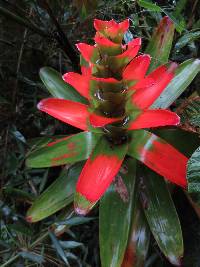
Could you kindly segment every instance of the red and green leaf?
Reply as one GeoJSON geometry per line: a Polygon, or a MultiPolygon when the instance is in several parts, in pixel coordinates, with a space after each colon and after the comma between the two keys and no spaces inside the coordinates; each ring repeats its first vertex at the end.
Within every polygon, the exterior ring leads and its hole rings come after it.
{"type": "Polygon", "coordinates": [[[94,39],[96,44],[99,49],[101,56],[105,55],[110,56],[114,56],[119,54],[123,51],[122,50],[121,44],[117,44],[113,42],[97,32],[94,39]]]}
{"type": "Polygon", "coordinates": [[[150,62],[151,59],[149,55],[144,55],[146,54],[139,56],[132,60],[128,65],[123,72],[123,79],[126,80],[139,80],[143,79],[148,69],[150,62]]]}
{"type": "Polygon", "coordinates": [[[106,21],[95,19],[94,22],[94,28],[99,32],[105,36],[105,37],[110,39],[115,42],[120,43],[122,40],[125,32],[128,30],[129,26],[129,20],[127,19],[123,21],[120,23],[115,22],[114,20],[106,21]]]}
{"type": "Polygon", "coordinates": [[[110,143],[103,137],[101,139],[93,151],[90,157],[87,161],[81,173],[77,183],[75,201],[75,209],[77,213],[82,214],[86,214],[94,205],[100,198],[104,193],[108,187],[109,187],[115,176],[118,172],[120,168],[127,151],[127,144],[122,145],[118,146],[114,146],[110,143]]]}
{"type": "Polygon", "coordinates": [[[188,159],[181,153],[172,146],[166,142],[162,139],[151,133],[147,131],[142,130],[138,130],[131,133],[131,141],[129,147],[128,154],[133,157],[137,159],[156,172],[170,181],[186,189],[187,184],[186,177],[186,168],[188,159]]]}
{"type": "Polygon", "coordinates": [[[26,161],[26,166],[34,168],[39,168],[55,166],[63,165],[68,163],[72,163],[88,159],[89,156],[99,139],[101,135],[88,132],[84,132],[74,135],[68,136],[50,143],[43,147],[29,154],[26,161]]]}
{"type": "Polygon", "coordinates": [[[171,21],[169,17],[165,16],[160,22],[157,29],[155,30],[153,35],[147,47],[145,52],[151,55],[152,57],[151,63],[150,65],[149,72],[153,70],[158,66],[164,63],[167,63],[169,59],[169,55],[171,50],[174,33],[174,29],[175,29],[173,22],[171,21]]]}
{"type": "Polygon", "coordinates": [[[89,118],[90,124],[94,127],[102,127],[106,125],[107,124],[109,124],[117,121],[121,119],[119,118],[114,118],[104,117],[94,113],[95,112],[91,113],[89,118]]]}
{"type": "Polygon", "coordinates": [[[38,104],[38,109],[54,117],[55,118],[60,120],[66,123],[83,130],[87,130],[88,128],[88,123],[89,115],[88,106],[81,103],[77,103],[69,100],[53,98],[42,99],[38,104]]]}
{"type": "Polygon", "coordinates": [[[126,48],[122,54],[115,56],[110,57],[108,58],[109,66],[112,70],[113,72],[117,71],[121,71],[137,54],[140,48],[141,44],[141,38],[136,38],[129,42],[126,48]]]}
{"type": "Polygon", "coordinates": [[[130,130],[140,129],[147,128],[157,127],[171,125],[176,125],[180,123],[180,119],[178,115],[176,113],[166,110],[143,110],[141,114],[132,121],[130,121],[128,128],[130,130]]]}
{"type": "Polygon", "coordinates": [[[81,75],[77,73],[71,72],[69,72],[63,75],[63,80],[67,83],[74,87],[81,95],[88,99],[89,99],[89,82],[91,78],[91,76],[89,75],[81,75]]]}
{"type": "Polygon", "coordinates": [[[191,157],[192,153],[200,146],[200,139],[198,135],[190,132],[187,132],[178,128],[174,128],[172,129],[157,129],[154,131],[154,135],[155,134],[164,139],[164,140],[172,145],[178,150],[182,153],[187,157],[191,157]]]}
{"type": "Polygon", "coordinates": [[[153,79],[154,81],[151,86],[139,89],[133,94],[132,99],[133,104],[142,109],[145,109],[150,107],[160,95],[173,78],[174,76],[174,71],[177,66],[174,62],[168,68],[165,66],[161,66],[159,67],[147,76],[147,78],[153,79]]]}
{"type": "Polygon", "coordinates": [[[198,59],[189,59],[179,65],[175,71],[174,77],[167,86],[161,93],[156,100],[155,98],[152,108],[160,108],[165,109],[169,107],[184,91],[190,84],[198,73],[200,72],[200,60],[198,59]]]}
{"type": "Polygon", "coordinates": [[[77,49],[78,49],[82,56],[87,62],[96,63],[96,62],[99,57],[99,51],[97,47],[90,45],[89,45],[85,43],[80,43],[76,44],[77,49]]]}
{"type": "Polygon", "coordinates": [[[39,72],[40,77],[46,88],[50,93],[53,97],[66,99],[69,100],[82,103],[85,104],[87,103],[87,100],[82,97],[74,88],[64,82],[60,73],[53,69],[49,67],[44,67],[40,69],[40,74],[39,72]]]}

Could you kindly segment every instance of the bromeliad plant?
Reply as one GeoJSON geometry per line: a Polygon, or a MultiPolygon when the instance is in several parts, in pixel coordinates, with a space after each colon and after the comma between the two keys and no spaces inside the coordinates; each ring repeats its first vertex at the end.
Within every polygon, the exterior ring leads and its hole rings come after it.
{"type": "MultiPolygon", "coordinates": [[[[94,26],[97,31],[94,38],[95,45],[80,43],[76,45],[81,54],[81,74],[69,72],[63,75],[63,80],[68,84],[69,92],[65,93],[66,99],[58,98],[48,98],[39,102],[38,109],[66,123],[83,130],[83,132],[67,136],[49,143],[31,153],[27,159],[27,166],[35,168],[42,167],[50,167],[74,163],[87,160],[80,173],[75,187],[75,183],[67,190],[68,182],[61,179],[40,196],[29,210],[27,216],[29,222],[37,221],[49,215],[70,203],[74,191],[74,207],[77,214],[86,215],[102,196],[106,193],[100,203],[100,241],[102,266],[122,266],[131,266],[136,259],[129,255],[136,254],[136,241],[131,236],[135,232],[134,225],[144,230],[145,235],[142,241],[144,253],[138,254],[144,260],[148,246],[149,230],[139,206],[138,201],[142,203],[146,217],[152,232],[162,251],[173,264],[179,265],[183,250],[182,239],[179,221],[164,180],[140,166],[139,179],[135,179],[136,159],[169,181],[185,189],[187,185],[186,176],[187,157],[171,145],[150,131],[143,129],[178,125],[180,121],[179,115],[158,105],[160,97],[167,91],[169,96],[177,94],[177,90],[173,91],[176,81],[176,77],[184,68],[180,70],[176,63],[166,63],[171,46],[174,28],[173,24],[166,16],[161,22],[153,38],[153,42],[147,48],[152,56],[160,56],[165,64],[158,65],[153,57],[152,62],[150,54],[138,54],[141,44],[141,38],[131,39],[127,44],[123,44],[123,38],[129,27],[129,19],[117,24],[114,20],[108,21],[94,20],[94,26]],[[156,205],[164,211],[171,208],[171,215],[165,218],[164,226],[160,228],[155,224],[156,212],[156,205]],[[114,228],[110,229],[112,235],[116,229],[125,229],[117,237],[109,238],[106,228],[110,223],[114,228]],[[153,206],[153,202],[157,197],[157,193],[160,197],[163,207],[160,207],[160,202],[153,206]],[[125,253],[130,229],[130,245],[125,253]],[[170,223],[175,224],[174,231],[169,230],[170,223]],[[113,223],[114,219],[118,223],[115,229],[113,223]],[[75,93],[69,85],[76,89],[79,94],[75,93]],[[113,181],[117,190],[113,189],[113,181]],[[129,227],[133,221],[133,228],[129,227]],[[108,247],[114,247],[111,251],[108,247]],[[108,238],[105,243],[104,237],[108,238]],[[112,259],[111,255],[116,255],[112,259]]],[[[41,74],[43,80],[48,87],[48,80],[45,76],[48,71],[54,76],[54,82],[58,78],[53,70],[43,70],[41,74]]],[[[179,83],[179,94],[186,88],[186,83],[179,83]]],[[[194,78],[194,74],[187,78],[187,84],[194,78]]],[[[192,62],[188,62],[187,68],[192,62]]]]}

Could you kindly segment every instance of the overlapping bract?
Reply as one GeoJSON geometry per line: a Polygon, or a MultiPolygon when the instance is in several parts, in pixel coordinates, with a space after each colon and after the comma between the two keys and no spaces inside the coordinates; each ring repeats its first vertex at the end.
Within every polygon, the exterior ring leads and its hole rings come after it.
{"type": "Polygon", "coordinates": [[[38,105],[39,109],[64,122],[86,131],[97,132],[101,137],[90,156],[81,173],[76,187],[75,206],[77,212],[85,215],[103,194],[113,180],[119,170],[124,158],[128,151],[131,151],[130,155],[140,160],[149,167],[173,182],[183,187],[186,187],[185,169],[186,171],[187,158],[171,146],[164,141],[145,131],[139,129],[179,124],[179,118],[177,114],[168,110],[152,110],[150,107],[173,78],[176,65],[175,63],[160,66],[148,75],[147,73],[151,58],[145,54],[137,56],[141,43],[141,38],[134,39],[127,44],[122,44],[123,35],[127,30],[129,26],[128,19],[118,24],[114,20],[108,21],[94,20],[94,26],[97,31],[94,39],[96,44],[94,46],[83,43],[76,44],[81,54],[81,60],[82,74],[70,72],[63,75],[63,80],[71,85],[83,96],[88,100],[88,105],[86,105],[68,100],[51,98],[42,100],[38,105]],[[135,137],[142,137],[141,142],[134,142],[135,137]]]}

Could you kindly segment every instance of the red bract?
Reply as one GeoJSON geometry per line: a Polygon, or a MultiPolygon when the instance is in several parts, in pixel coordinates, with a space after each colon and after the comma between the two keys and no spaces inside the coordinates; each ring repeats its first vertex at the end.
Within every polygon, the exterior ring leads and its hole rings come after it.
{"type": "Polygon", "coordinates": [[[97,31],[94,39],[96,44],[93,46],[82,43],[76,45],[81,54],[82,70],[82,74],[70,72],[63,75],[63,80],[71,85],[84,97],[88,100],[88,105],[86,105],[68,100],[51,98],[43,100],[37,105],[39,109],[64,122],[72,125],[82,130],[90,131],[100,135],[99,140],[84,167],[79,178],[76,189],[75,204],[75,208],[78,213],[86,214],[104,193],[118,172],[120,168],[124,158],[127,153],[139,160],[155,171],[162,175],[167,179],[185,188],[187,184],[186,181],[186,170],[187,158],[166,142],[152,134],[140,129],[179,124],[180,119],[177,114],[168,110],[152,110],[151,106],[174,77],[174,71],[178,65],[173,63],[160,66],[152,72],[147,74],[148,68],[150,64],[151,57],[147,54],[136,56],[141,44],[141,39],[137,38],[131,41],[126,45],[121,44],[124,33],[127,31],[130,21],[126,20],[118,24],[114,20],[108,21],[94,20],[94,26],[97,31]]]}

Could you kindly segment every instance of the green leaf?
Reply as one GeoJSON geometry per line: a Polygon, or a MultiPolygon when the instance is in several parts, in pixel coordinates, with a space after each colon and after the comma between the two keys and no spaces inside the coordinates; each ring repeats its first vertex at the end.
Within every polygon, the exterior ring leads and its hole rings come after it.
{"type": "Polygon", "coordinates": [[[181,228],[178,216],[172,199],[165,182],[163,178],[149,170],[144,167],[140,170],[139,181],[139,197],[146,217],[152,233],[159,247],[163,253],[168,259],[171,263],[175,265],[180,266],[180,260],[183,255],[183,241],[181,228]]]}
{"type": "Polygon", "coordinates": [[[175,76],[160,96],[153,104],[150,108],[160,108],[165,109],[169,107],[184,91],[189,85],[198,73],[200,70],[200,60],[198,59],[189,59],[179,65],[175,72],[175,76]]]}
{"type": "Polygon", "coordinates": [[[64,251],[56,237],[52,232],[49,232],[49,235],[54,246],[57,252],[61,259],[65,262],[66,266],[69,266],[70,267],[69,263],[67,259],[65,251],[64,251]]]}
{"type": "Polygon", "coordinates": [[[51,142],[58,140],[62,138],[66,137],[66,135],[57,135],[55,136],[45,136],[32,138],[27,140],[27,143],[30,148],[31,146],[31,151],[35,150],[44,146],[51,142]]]}
{"type": "Polygon", "coordinates": [[[73,226],[87,223],[95,219],[94,217],[82,217],[78,216],[80,217],[75,216],[75,217],[70,218],[63,221],[61,221],[54,224],[57,225],[66,225],[70,227],[71,226],[73,226]]]}
{"type": "Polygon", "coordinates": [[[178,50],[182,48],[188,44],[194,41],[199,38],[200,38],[200,31],[195,31],[197,32],[190,32],[185,34],[179,39],[175,45],[175,49],[178,50]]]}
{"type": "Polygon", "coordinates": [[[138,3],[141,7],[143,7],[152,12],[158,12],[162,13],[162,12],[166,15],[174,22],[176,30],[180,33],[184,30],[185,26],[185,22],[184,19],[179,20],[179,19],[169,12],[164,8],[162,8],[155,4],[151,1],[147,0],[139,0],[138,3]]]}
{"type": "Polygon", "coordinates": [[[31,260],[31,261],[36,263],[41,264],[44,262],[44,258],[43,256],[32,252],[24,251],[23,252],[19,252],[18,255],[19,255],[25,259],[31,260]]]}
{"type": "Polygon", "coordinates": [[[35,197],[36,196],[32,194],[27,192],[20,189],[15,188],[10,186],[6,186],[8,187],[3,188],[3,192],[7,195],[8,195],[16,200],[17,199],[19,199],[25,201],[30,202],[34,201],[35,197]]]}
{"type": "Polygon", "coordinates": [[[73,241],[61,241],[59,242],[62,247],[62,248],[67,249],[71,249],[79,247],[83,247],[84,245],[84,244],[79,242],[73,241]]]}
{"type": "Polygon", "coordinates": [[[200,147],[198,147],[192,155],[188,162],[187,169],[187,175],[188,187],[188,191],[192,198],[194,202],[196,202],[199,206],[200,204],[200,159],[200,147]]]}
{"type": "Polygon", "coordinates": [[[78,10],[80,14],[81,19],[85,20],[88,16],[95,12],[96,9],[98,5],[98,1],[96,0],[73,0],[74,5],[75,5],[78,10]]]}
{"type": "Polygon", "coordinates": [[[61,98],[78,102],[82,103],[87,104],[87,100],[83,97],[71,86],[65,82],[63,80],[61,74],[52,68],[48,67],[44,67],[40,69],[40,74],[39,72],[40,77],[48,91],[49,91],[51,95],[57,98],[61,98]]]}
{"type": "Polygon", "coordinates": [[[152,37],[145,51],[147,53],[151,55],[152,57],[150,66],[148,70],[150,72],[160,65],[168,62],[169,56],[171,50],[174,33],[174,25],[171,20],[167,17],[164,17],[160,22],[157,28],[154,32],[152,37]]]}
{"type": "Polygon", "coordinates": [[[181,16],[181,12],[185,9],[187,2],[187,0],[180,0],[176,2],[176,6],[173,12],[174,16],[181,16]]]}
{"type": "Polygon", "coordinates": [[[179,18],[175,17],[174,16],[173,14],[167,11],[168,10],[163,8],[162,10],[164,14],[168,16],[173,22],[175,25],[176,30],[180,33],[185,29],[186,25],[186,23],[183,17],[182,16],[181,21],[179,18]]]}
{"type": "Polygon", "coordinates": [[[121,267],[143,267],[148,250],[150,238],[150,230],[143,212],[139,203],[138,202],[138,195],[136,192],[135,197],[133,203],[132,217],[132,221],[129,236],[129,238],[123,262],[121,267]]]}
{"type": "Polygon", "coordinates": [[[73,165],[70,169],[66,170],[39,196],[28,211],[27,214],[27,221],[32,222],[36,222],[41,220],[51,215],[57,211],[61,209],[67,205],[73,202],[73,197],[74,195],[76,182],[81,171],[83,166],[83,163],[80,163],[73,165]]]}
{"type": "Polygon", "coordinates": [[[118,179],[118,189],[120,189],[124,200],[121,199],[119,194],[117,193],[113,184],[110,186],[106,193],[103,197],[100,202],[100,234],[100,249],[101,261],[102,267],[120,267],[122,263],[126,247],[131,220],[132,200],[134,195],[135,177],[135,160],[129,158],[125,163],[125,170],[119,172],[118,179]]]}
{"type": "Polygon", "coordinates": [[[140,0],[136,2],[140,5],[140,6],[145,8],[149,10],[149,11],[162,12],[162,10],[159,6],[155,4],[150,1],[146,0],[140,0]]]}
{"type": "Polygon", "coordinates": [[[75,135],[65,137],[54,142],[47,144],[46,146],[36,150],[29,154],[26,161],[26,166],[33,168],[39,168],[55,166],[63,165],[68,163],[72,163],[80,161],[87,159],[95,146],[101,135],[88,132],[82,132],[75,135]]]}

